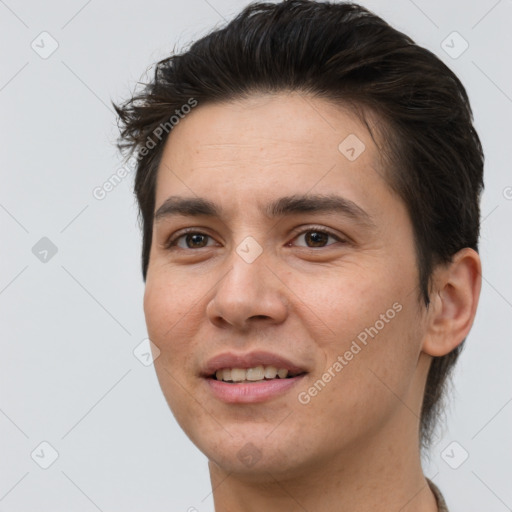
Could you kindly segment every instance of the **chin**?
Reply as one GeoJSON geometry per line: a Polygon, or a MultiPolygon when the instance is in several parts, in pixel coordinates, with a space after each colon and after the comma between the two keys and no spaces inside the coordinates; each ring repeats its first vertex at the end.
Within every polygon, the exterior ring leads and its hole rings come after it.
{"type": "Polygon", "coordinates": [[[307,466],[306,454],[298,451],[301,443],[295,442],[291,436],[281,437],[276,436],[272,441],[268,436],[272,429],[266,428],[239,434],[231,437],[225,431],[222,439],[203,439],[199,442],[193,441],[209,460],[210,465],[216,466],[225,472],[245,476],[252,481],[268,481],[271,476],[278,478],[285,475],[289,477],[291,472],[297,471],[302,466],[307,466]]]}
{"type": "Polygon", "coordinates": [[[245,455],[240,456],[240,451],[236,450],[221,454],[217,452],[213,453],[208,457],[210,468],[215,467],[219,468],[224,472],[236,475],[247,481],[256,482],[265,482],[280,478],[285,476],[290,477],[298,468],[297,461],[291,461],[285,458],[280,453],[276,458],[276,454],[260,452],[249,445],[243,451],[245,455]]]}

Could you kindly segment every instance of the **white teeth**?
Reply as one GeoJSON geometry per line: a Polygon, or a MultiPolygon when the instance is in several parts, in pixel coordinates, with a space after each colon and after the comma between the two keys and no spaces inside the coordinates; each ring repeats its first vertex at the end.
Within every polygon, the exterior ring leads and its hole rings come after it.
{"type": "Polygon", "coordinates": [[[246,380],[246,370],[242,369],[238,369],[234,368],[236,369],[231,369],[231,380],[234,382],[239,382],[245,380],[246,380]]]}
{"type": "Polygon", "coordinates": [[[270,379],[275,378],[277,374],[278,370],[276,367],[272,366],[267,366],[266,368],[265,366],[264,374],[265,378],[270,379]]]}
{"type": "Polygon", "coordinates": [[[288,374],[288,370],[286,369],[279,369],[277,373],[278,377],[284,379],[282,378],[286,378],[288,374]]]}
{"type": "Polygon", "coordinates": [[[217,380],[237,382],[248,381],[261,381],[265,379],[274,379],[277,377],[283,379],[287,377],[289,373],[287,369],[278,369],[273,366],[264,366],[260,365],[255,367],[247,369],[231,368],[233,369],[226,368],[217,370],[215,375],[216,375],[217,380]]]}
{"type": "Polygon", "coordinates": [[[255,381],[262,380],[264,377],[264,367],[262,366],[258,366],[254,368],[247,369],[246,374],[246,376],[247,380],[251,381],[255,381]]]}

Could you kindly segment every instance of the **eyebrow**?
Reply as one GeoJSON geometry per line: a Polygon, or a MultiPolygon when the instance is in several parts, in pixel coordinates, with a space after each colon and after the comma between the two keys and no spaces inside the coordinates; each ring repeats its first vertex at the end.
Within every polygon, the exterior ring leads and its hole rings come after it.
{"type": "MultiPolygon", "coordinates": [[[[369,214],[354,202],[344,197],[332,194],[328,195],[307,194],[305,195],[294,195],[282,197],[260,207],[264,214],[271,219],[302,213],[317,213],[340,214],[369,227],[375,227],[375,223],[369,214]]],[[[174,216],[190,216],[195,217],[199,216],[216,217],[221,218],[223,213],[222,207],[205,198],[191,197],[171,196],[159,207],[154,216],[155,221],[174,216]]]]}

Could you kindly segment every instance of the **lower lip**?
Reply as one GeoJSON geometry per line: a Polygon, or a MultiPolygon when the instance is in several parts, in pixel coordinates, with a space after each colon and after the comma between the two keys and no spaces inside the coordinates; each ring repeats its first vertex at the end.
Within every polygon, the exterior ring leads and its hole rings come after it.
{"type": "Polygon", "coordinates": [[[284,379],[276,379],[260,381],[239,383],[229,383],[210,378],[205,379],[212,393],[219,399],[228,403],[256,403],[265,401],[275,397],[283,393],[291,388],[301,380],[307,374],[303,374],[298,376],[284,379]]]}

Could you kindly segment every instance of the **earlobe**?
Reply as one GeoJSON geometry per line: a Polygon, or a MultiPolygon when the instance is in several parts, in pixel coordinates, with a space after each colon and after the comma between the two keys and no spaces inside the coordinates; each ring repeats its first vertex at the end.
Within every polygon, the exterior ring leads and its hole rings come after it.
{"type": "Polygon", "coordinates": [[[428,316],[428,323],[425,337],[422,348],[423,352],[435,357],[444,356],[457,347],[468,335],[475,317],[481,288],[481,262],[478,253],[470,248],[464,248],[454,255],[451,263],[441,266],[434,271],[434,290],[431,301],[431,307],[428,316]]]}

